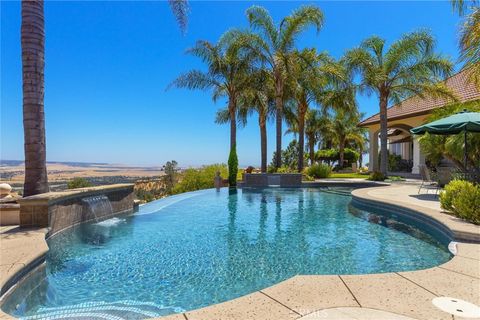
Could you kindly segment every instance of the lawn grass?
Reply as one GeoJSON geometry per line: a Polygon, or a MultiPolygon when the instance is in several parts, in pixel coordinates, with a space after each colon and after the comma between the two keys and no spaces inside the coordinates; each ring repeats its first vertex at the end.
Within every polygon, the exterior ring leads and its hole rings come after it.
{"type": "Polygon", "coordinates": [[[338,178],[351,179],[355,178],[366,179],[370,176],[368,174],[352,173],[337,173],[333,172],[329,177],[330,178],[338,178]]]}

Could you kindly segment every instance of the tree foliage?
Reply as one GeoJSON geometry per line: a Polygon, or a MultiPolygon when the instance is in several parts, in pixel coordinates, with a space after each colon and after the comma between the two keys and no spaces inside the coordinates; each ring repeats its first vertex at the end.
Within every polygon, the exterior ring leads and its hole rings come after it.
{"type": "Polygon", "coordinates": [[[469,78],[480,87],[480,4],[478,0],[472,0],[468,1],[460,0],[451,0],[453,9],[458,12],[461,16],[465,15],[460,31],[459,43],[460,53],[460,60],[464,63],[464,67],[468,69],[469,78]]]}
{"type": "Polygon", "coordinates": [[[451,74],[453,66],[449,59],[435,53],[435,41],[428,31],[419,31],[405,34],[387,48],[385,39],[375,36],[368,38],[361,43],[359,47],[349,50],[346,54],[344,60],[347,66],[357,73],[361,79],[358,89],[368,94],[375,93],[379,97],[380,119],[381,159],[380,170],[385,175],[387,171],[387,107],[389,103],[399,103],[406,98],[417,94],[420,98],[431,97],[441,97],[455,99],[450,90],[440,81],[451,74]]]}
{"type": "Polygon", "coordinates": [[[236,186],[238,169],[238,159],[236,151],[236,145],[233,145],[233,146],[230,151],[228,162],[228,176],[229,186],[232,187],[236,186]]]}
{"type": "Polygon", "coordinates": [[[169,194],[175,185],[177,180],[177,170],[178,170],[177,166],[177,162],[174,160],[167,162],[164,167],[164,171],[166,176],[165,179],[165,184],[166,192],[169,194]]]}
{"type": "Polygon", "coordinates": [[[67,187],[69,189],[73,189],[89,187],[93,186],[93,184],[85,178],[77,177],[69,181],[68,180],[67,187]]]}
{"type": "Polygon", "coordinates": [[[172,194],[175,194],[197,190],[213,188],[214,186],[214,178],[218,170],[222,177],[226,178],[228,175],[228,170],[227,165],[223,164],[216,164],[212,165],[204,166],[198,169],[190,168],[192,169],[187,169],[179,176],[179,181],[172,190],[172,194]]]}
{"type": "Polygon", "coordinates": [[[269,75],[273,84],[275,98],[276,116],[276,154],[278,154],[275,163],[276,168],[281,167],[282,130],[283,112],[285,97],[285,89],[290,66],[293,53],[298,36],[310,26],[314,26],[319,31],[323,24],[324,19],[323,14],[319,8],[312,5],[302,6],[292,12],[292,14],[281,20],[279,24],[275,24],[269,13],[265,8],[258,6],[251,6],[246,12],[250,25],[253,32],[245,32],[241,37],[243,46],[251,50],[269,71],[269,75]]]}
{"type": "MultiPolygon", "coordinates": [[[[462,133],[455,135],[432,135],[427,133],[419,137],[419,141],[422,152],[426,155],[427,160],[434,166],[438,164],[443,157],[453,162],[459,169],[464,170],[464,134],[462,133]]],[[[430,116],[426,119],[425,123],[431,122],[446,117],[464,110],[465,109],[469,111],[480,112],[480,99],[472,102],[451,104],[441,108],[435,109],[430,116]]],[[[480,168],[480,133],[468,133],[467,138],[468,150],[468,163],[470,168],[480,168]]]]}

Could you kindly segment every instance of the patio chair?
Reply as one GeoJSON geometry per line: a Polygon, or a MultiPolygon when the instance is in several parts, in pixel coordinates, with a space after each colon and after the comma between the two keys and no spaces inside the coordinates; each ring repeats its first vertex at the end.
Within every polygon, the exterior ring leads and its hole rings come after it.
{"type": "Polygon", "coordinates": [[[428,190],[432,189],[435,190],[435,195],[438,195],[438,192],[440,188],[438,182],[431,178],[431,175],[429,170],[425,165],[421,165],[419,166],[419,170],[422,180],[422,182],[419,188],[418,193],[419,195],[422,188],[427,190],[428,194],[428,190]]]}

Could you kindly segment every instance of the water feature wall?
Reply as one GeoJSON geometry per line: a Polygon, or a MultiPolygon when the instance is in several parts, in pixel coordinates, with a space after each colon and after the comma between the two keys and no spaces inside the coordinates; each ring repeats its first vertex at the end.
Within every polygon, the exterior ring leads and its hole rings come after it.
{"type": "Polygon", "coordinates": [[[118,184],[104,186],[76,189],[59,192],[52,192],[23,198],[18,201],[20,204],[20,227],[49,227],[49,236],[65,229],[83,222],[94,220],[99,221],[116,215],[121,213],[125,213],[133,210],[134,204],[134,195],[133,184],[118,184]]]}
{"type": "Polygon", "coordinates": [[[81,199],[84,204],[84,220],[94,220],[99,223],[100,217],[105,216],[109,216],[113,213],[113,209],[110,200],[104,195],[95,195],[97,196],[92,196],[81,199]]]}
{"type": "Polygon", "coordinates": [[[279,174],[275,173],[271,174],[267,173],[250,173],[252,174],[245,173],[243,176],[242,187],[266,187],[270,186],[291,187],[302,187],[302,174],[297,173],[283,174],[279,174]]]}

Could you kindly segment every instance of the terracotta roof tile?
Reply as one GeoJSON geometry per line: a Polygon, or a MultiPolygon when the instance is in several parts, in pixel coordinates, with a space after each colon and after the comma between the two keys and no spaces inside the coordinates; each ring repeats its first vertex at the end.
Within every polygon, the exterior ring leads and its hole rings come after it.
{"type": "MultiPolygon", "coordinates": [[[[427,97],[423,99],[417,96],[413,96],[406,99],[400,103],[392,106],[387,109],[387,119],[392,120],[409,116],[413,116],[427,113],[431,110],[445,105],[448,101],[445,99],[436,99],[427,97]]],[[[468,81],[468,70],[464,70],[450,77],[445,80],[446,84],[456,95],[460,102],[462,102],[480,99],[480,90],[472,83],[468,81]]],[[[380,121],[379,112],[359,123],[359,126],[366,126],[377,123],[380,121]]]]}

